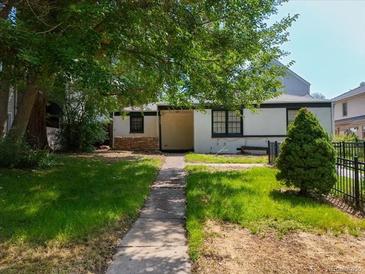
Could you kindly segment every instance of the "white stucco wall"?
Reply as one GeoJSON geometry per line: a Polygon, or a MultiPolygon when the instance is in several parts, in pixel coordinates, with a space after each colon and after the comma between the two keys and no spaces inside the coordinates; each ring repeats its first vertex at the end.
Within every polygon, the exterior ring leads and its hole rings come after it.
{"type": "Polygon", "coordinates": [[[338,120],[343,119],[350,118],[358,116],[362,116],[365,115],[365,94],[361,94],[344,100],[338,101],[334,103],[334,120],[338,120]],[[342,113],[342,104],[344,103],[347,102],[347,106],[348,114],[347,116],[343,116],[342,113]]]}
{"type": "Polygon", "coordinates": [[[311,107],[313,108],[308,108],[310,111],[316,115],[320,122],[322,127],[327,131],[327,133],[331,135],[333,131],[332,130],[333,123],[332,122],[332,113],[331,108],[315,108],[311,107]]]}
{"type": "MultiPolygon", "coordinates": [[[[211,110],[207,110],[204,112],[198,111],[194,111],[194,151],[198,153],[238,153],[237,148],[244,146],[255,146],[266,147],[268,141],[275,141],[282,142],[285,137],[250,137],[220,138],[212,138],[212,129],[211,110]]],[[[253,113],[247,110],[244,111],[243,126],[243,135],[286,135],[287,131],[286,108],[264,108],[253,113]]],[[[332,130],[331,108],[309,108],[318,118],[322,126],[331,134],[332,130]]]]}
{"type": "MultiPolygon", "coordinates": [[[[279,137],[250,137],[220,138],[212,138],[211,119],[211,110],[207,110],[204,112],[198,111],[194,111],[194,151],[198,153],[238,153],[237,148],[244,146],[259,146],[264,147],[267,145],[267,141],[277,141],[281,142],[285,138],[279,137]]],[[[286,113],[281,109],[265,109],[261,114],[257,113],[250,113],[245,111],[245,117],[243,121],[244,134],[257,135],[261,135],[265,134],[270,135],[285,135],[286,127],[282,127],[284,122],[286,126],[286,113]],[[267,120],[271,113],[278,119],[280,114],[285,118],[276,121],[276,125],[272,124],[268,127],[268,131],[266,131],[264,125],[269,124],[267,120]],[[265,132],[271,132],[270,134],[265,132]]],[[[273,119],[268,120],[273,122],[273,119]]]]}
{"type": "Polygon", "coordinates": [[[119,137],[158,137],[159,133],[158,121],[158,117],[156,113],[156,116],[144,116],[144,133],[130,133],[130,116],[114,116],[113,119],[113,134],[114,138],[119,137]]]}
{"type": "Polygon", "coordinates": [[[10,129],[14,120],[16,112],[16,93],[14,89],[12,88],[11,88],[9,93],[8,104],[8,118],[5,124],[5,129],[6,131],[10,129]]]}
{"type": "Polygon", "coordinates": [[[248,110],[244,110],[243,117],[244,115],[243,124],[243,129],[244,135],[260,135],[264,134],[269,135],[285,135],[287,126],[286,121],[286,108],[264,108],[253,112],[248,110]]]}

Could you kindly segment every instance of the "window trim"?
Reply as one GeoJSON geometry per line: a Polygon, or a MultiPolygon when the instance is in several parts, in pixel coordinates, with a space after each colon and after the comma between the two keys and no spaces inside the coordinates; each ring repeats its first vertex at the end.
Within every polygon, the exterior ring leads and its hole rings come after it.
{"type": "Polygon", "coordinates": [[[343,117],[347,117],[348,115],[348,104],[347,102],[343,102],[342,105],[342,115],[343,117]]]}
{"type": "Polygon", "coordinates": [[[288,107],[290,108],[286,108],[286,128],[288,132],[289,126],[289,114],[288,114],[290,110],[292,110],[299,111],[300,109],[301,108],[293,107],[288,107]]]}
{"type": "Polygon", "coordinates": [[[242,109],[238,110],[240,111],[240,132],[238,133],[228,133],[228,112],[233,110],[217,109],[211,109],[211,133],[213,138],[222,137],[242,137],[243,135],[243,111],[242,109]],[[214,112],[216,111],[224,111],[225,113],[225,133],[214,133],[214,112]]]}
{"type": "Polygon", "coordinates": [[[130,113],[130,118],[129,116],[130,124],[130,133],[133,134],[137,134],[144,133],[144,116],[139,113],[130,113]],[[142,118],[141,120],[142,122],[142,126],[141,124],[142,130],[140,131],[132,130],[132,119],[134,118],[142,118]]]}

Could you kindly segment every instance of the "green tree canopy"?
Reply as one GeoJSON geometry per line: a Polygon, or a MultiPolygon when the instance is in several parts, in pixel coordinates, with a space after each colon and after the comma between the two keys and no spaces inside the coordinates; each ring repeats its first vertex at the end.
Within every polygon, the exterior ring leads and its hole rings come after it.
{"type": "Polygon", "coordinates": [[[281,86],[278,77],[283,70],[273,64],[273,60],[281,57],[284,53],[279,47],[287,38],[287,29],[295,18],[289,16],[271,25],[267,24],[268,19],[283,1],[277,0],[248,0],[226,1],[216,0],[194,1],[148,1],[48,1],[40,0],[30,1],[8,0],[1,1],[0,26],[0,58],[3,68],[0,74],[0,82],[10,82],[23,92],[23,98],[12,130],[15,136],[22,136],[37,91],[55,93],[68,82],[76,82],[85,89],[93,90],[96,96],[112,96],[122,105],[138,105],[159,101],[166,101],[171,104],[188,106],[195,105],[202,106],[208,103],[234,108],[242,105],[251,106],[269,98],[281,86]]]}

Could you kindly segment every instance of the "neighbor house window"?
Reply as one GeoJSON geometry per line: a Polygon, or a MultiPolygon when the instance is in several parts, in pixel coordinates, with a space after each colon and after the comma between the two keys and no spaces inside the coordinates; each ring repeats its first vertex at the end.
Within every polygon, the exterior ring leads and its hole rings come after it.
{"type": "Polygon", "coordinates": [[[348,114],[348,110],[347,101],[346,103],[342,103],[342,114],[343,116],[347,116],[348,114]]]}
{"type": "Polygon", "coordinates": [[[212,130],[213,136],[241,136],[242,134],[242,117],[240,112],[235,111],[217,110],[213,110],[212,113],[212,130]]]}
{"type": "Polygon", "coordinates": [[[297,109],[287,109],[287,123],[288,127],[291,123],[293,123],[296,117],[299,110],[297,109]]]}
{"type": "Polygon", "coordinates": [[[144,131],[144,118],[141,114],[137,114],[131,113],[130,116],[130,133],[143,133],[144,131]]]}

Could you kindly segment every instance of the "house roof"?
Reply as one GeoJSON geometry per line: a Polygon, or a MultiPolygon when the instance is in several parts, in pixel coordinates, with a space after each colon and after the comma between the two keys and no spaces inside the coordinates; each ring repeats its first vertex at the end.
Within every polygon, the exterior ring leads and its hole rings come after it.
{"type": "Polygon", "coordinates": [[[277,60],[273,61],[273,63],[279,66],[282,66],[286,68],[287,72],[287,73],[291,75],[308,85],[310,85],[310,82],[309,82],[303,78],[295,72],[289,68],[290,67],[284,65],[284,64],[277,60]]]}
{"type": "Polygon", "coordinates": [[[338,101],[361,94],[365,93],[365,84],[360,84],[360,86],[356,88],[342,94],[338,96],[333,98],[332,101],[336,102],[337,101],[338,101]]]}
{"type": "MultiPolygon", "coordinates": [[[[276,97],[265,101],[260,105],[271,104],[285,104],[306,103],[330,103],[330,100],[322,99],[316,99],[309,95],[302,96],[296,95],[292,95],[283,93],[276,97]]],[[[130,112],[147,112],[154,111],[152,112],[158,111],[158,108],[164,106],[169,106],[169,104],[162,102],[161,102],[154,104],[150,104],[140,107],[127,107],[123,109],[123,111],[130,112]]]]}
{"type": "Polygon", "coordinates": [[[326,103],[330,102],[330,100],[322,99],[316,99],[309,95],[301,96],[297,95],[285,94],[284,93],[276,97],[265,101],[264,103],[268,103],[272,104],[279,103],[326,103]]]}
{"type": "Polygon", "coordinates": [[[123,108],[123,111],[130,112],[139,111],[137,112],[145,111],[143,112],[153,111],[157,111],[158,109],[158,105],[160,104],[151,104],[153,103],[138,107],[137,106],[133,107],[127,107],[123,108]]]}

